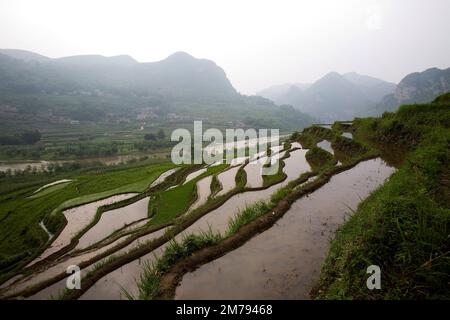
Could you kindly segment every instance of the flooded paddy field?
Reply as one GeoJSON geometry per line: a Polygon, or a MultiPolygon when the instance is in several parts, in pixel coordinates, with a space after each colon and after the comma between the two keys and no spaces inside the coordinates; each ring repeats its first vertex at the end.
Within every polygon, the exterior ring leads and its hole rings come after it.
{"type": "Polygon", "coordinates": [[[338,226],[342,224],[350,213],[350,208],[355,209],[360,202],[385,181],[395,169],[387,166],[380,158],[363,162],[351,169],[336,175],[324,186],[306,197],[297,200],[279,221],[272,228],[253,238],[241,247],[213,261],[202,266],[194,272],[186,274],[176,292],[176,299],[307,299],[310,289],[317,278],[328,249],[329,240],[338,226]]]}
{"type": "MultiPolygon", "coordinates": [[[[277,224],[239,248],[185,276],[176,292],[176,299],[215,298],[306,298],[311,284],[315,279],[327,249],[329,238],[348,213],[348,207],[355,208],[359,202],[384,181],[393,171],[379,159],[364,162],[349,170],[336,175],[331,181],[307,197],[299,199],[277,224]],[[202,288],[205,283],[211,283],[211,292],[202,288]],[[228,284],[239,282],[239,286],[228,284]]],[[[274,146],[270,157],[262,153],[251,159],[247,157],[237,158],[227,167],[210,166],[191,171],[181,180],[160,192],[169,192],[186,188],[188,184],[195,185],[192,203],[182,217],[207,205],[211,199],[226,197],[225,201],[199,218],[172,238],[179,242],[192,234],[199,235],[205,232],[214,232],[226,236],[230,220],[245,209],[261,201],[268,201],[274,193],[305,173],[313,172],[305,156],[309,149],[303,149],[300,143],[293,142],[288,152],[280,146],[274,146]],[[263,188],[262,168],[270,159],[272,163],[283,161],[284,180],[263,188]],[[246,180],[243,191],[230,194],[237,186],[237,177],[240,169],[245,173],[246,180]],[[213,177],[208,168],[213,168],[220,186],[217,193],[211,194],[213,177]]],[[[129,243],[122,245],[139,230],[143,230],[152,224],[152,216],[149,211],[153,200],[151,195],[117,208],[103,212],[97,222],[80,237],[75,248],[23,277],[14,278],[3,286],[7,295],[19,294],[30,287],[44,283],[58,276],[59,280],[53,281],[27,296],[27,299],[48,299],[58,297],[64,292],[66,277],[60,277],[69,265],[83,264],[82,276],[95,271],[98,266],[123,255],[165,235],[170,226],[139,236],[129,243]]],[[[139,297],[138,283],[144,269],[161,257],[170,242],[166,242],[139,258],[124,264],[100,278],[81,295],[78,299],[123,299],[130,295],[139,297]]],[[[93,220],[99,207],[116,203],[134,197],[139,193],[124,193],[76,207],[63,211],[68,223],[52,243],[29,267],[57,252],[69,244],[75,235],[93,220]]],[[[149,186],[154,187],[179,171],[177,167],[161,173],[149,186]]],[[[323,140],[317,145],[334,154],[329,141],[323,140]]],[[[307,182],[313,181],[318,177],[310,177],[307,182]]]]}
{"type": "Polygon", "coordinates": [[[75,235],[91,222],[94,218],[98,208],[101,206],[109,204],[130,198],[136,195],[135,193],[130,193],[128,194],[117,195],[105,199],[93,202],[66,210],[63,212],[67,220],[67,224],[63,230],[51,244],[52,245],[30,264],[33,264],[45,258],[67,246],[75,235]]]}
{"type": "MultiPolygon", "coordinates": [[[[223,232],[227,229],[229,219],[248,206],[262,200],[266,200],[271,194],[284,185],[296,178],[302,173],[309,171],[310,168],[304,157],[306,150],[296,150],[292,152],[290,157],[284,160],[285,164],[284,171],[287,175],[287,179],[283,182],[263,190],[245,192],[234,195],[218,208],[208,213],[174,238],[178,241],[182,241],[184,237],[190,234],[196,234],[211,230],[215,232],[223,232]]],[[[138,294],[136,282],[139,278],[145,264],[154,262],[163,252],[167,244],[166,244],[140,258],[127,264],[105,276],[101,279],[85,293],[82,295],[81,299],[117,299],[124,298],[122,289],[135,296],[138,294]]],[[[233,168],[226,171],[221,175],[235,171],[239,168],[233,168]]],[[[230,179],[234,179],[234,175],[228,175],[230,179]]]]}

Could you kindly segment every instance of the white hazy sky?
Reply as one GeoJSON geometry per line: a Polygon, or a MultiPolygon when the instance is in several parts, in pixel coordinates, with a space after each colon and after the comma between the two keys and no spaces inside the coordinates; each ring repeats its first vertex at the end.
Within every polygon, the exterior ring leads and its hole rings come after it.
{"type": "Polygon", "coordinates": [[[185,51],[196,57],[211,59],[224,69],[236,89],[242,93],[251,94],[270,85],[292,82],[312,82],[330,71],[344,72],[355,71],[398,83],[406,74],[435,66],[442,68],[450,67],[450,0],[320,0],[300,1],[276,0],[272,1],[256,0],[160,0],[0,0],[0,48],[13,48],[29,50],[51,57],[57,57],[80,54],[100,54],[108,56],[127,53],[142,62],[161,60],[175,51],[185,51]]]}

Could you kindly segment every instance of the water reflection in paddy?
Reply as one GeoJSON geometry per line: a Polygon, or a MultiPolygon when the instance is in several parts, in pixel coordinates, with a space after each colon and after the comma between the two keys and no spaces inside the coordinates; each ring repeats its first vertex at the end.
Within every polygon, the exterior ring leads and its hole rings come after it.
{"type": "Polygon", "coordinates": [[[79,300],[100,300],[104,299],[111,300],[116,300],[124,298],[122,292],[122,288],[126,290],[129,293],[136,297],[138,296],[138,290],[136,282],[139,278],[145,263],[153,263],[159,255],[160,256],[167,245],[167,243],[152,252],[119,268],[105,276],[98,281],[81,296],[79,300]]]}
{"type": "Polygon", "coordinates": [[[203,168],[189,174],[186,178],[184,183],[182,184],[185,184],[194,179],[202,174],[207,171],[207,168],[203,168]]]}
{"type": "Polygon", "coordinates": [[[218,174],[217,178],[223,188],[216,194],[216,196],[220,196],[225,194],[232,190],[236,185],[235,178],[238,171],[240,167],[239,166],[235,166],[219,174],[218,174]]]}
{"type": "Polygon", "coordinates": [[[345,132],[341,135],[347,138],[353,139],[353,134],[350,132],[345,132]]]}
{"type": "Polygon", "coordinates": [[[79,239],[79,242],[76,248],[77,249],[85,248],[105,238],[115,231],[131,223],[148,217],[148,210],[149,198],[147,197],[127,206],[112,210],[103,213],[97,224],[95,225],[79,239]]]}
{"type": "Polygon", "coordinates": [[[212,180],[212,176],[210,175],[198,181],[196,185],[197,187],[197,198],[190,208],[189,211],[191,211],[206,203],[206,202],[208,198],[211,193],[211,188],[210,188],[212,180]]]}
{"type": "Polygon", "coordinates": [[[334,155],[334,151],[332,147],[331,146],[331,142],[330,142],[327,140],[323,140],[318,143],[317,142],[317,147],[322,148],[324,150],[329,152],[334,155]]]}
{"type": "Polygon", "coordinates": [[[150,186],[151,188],[161,183],[169,176],[176,172],[179,168],[173,168],[163,173],[154,181],[153,182],[150,186]]]}
{"type": "Polygon", "coordinates": [[[263,184],[263,178],[261,174],[262,167],[267,159],[267,157],[265,156],[258,159],[248,163],[244,168],[247,178],[247,182],[246,186],[250,188],[254,188],[261,187],[263,184]]]}
{"type": "Polygon", "coordinates": [[[127,199],[137,195],[136,193],[129,193],[125,194],[117,195],[108,198],[65,210],[64,214],[67,220],[67,224],[57,238],[52,242],[51,246],[47,249],[37,258],[33,261],[30,265],[35,263],[47,257],[68,245],[73,237],[93,220],[97,211],[98,207],[127,199]]]}
{"type": "MultiPolygon", "coordinates": [[[[122,238],[110,244],[95,251],[91,251],[81,255],[65,259],[41,273],[28,280],[27,282],[17,286],[16,291],[19,289],[23,289],[27,286],[38,283],[44,280],[55,276],[63,272],[71,265],[79,265],[79,264],[103,253],[126,239],[122,238]]],[[[167,227],[149,234],[135,240],[123,248],[115,252],[113,255],[118,255],[123,254],[130,250],[135,248],[147,242],[157,238],[163,235],[167,229],[167,227]]],[[[59,294],[65,287],[66,278],[40,291],[28,299],[48,299],[59,294]]],[[[82,270],[82,276],[86,275],[96,264],[93,264],[82,270]]],[[[109,258],[107,257],[96,263],[104,261],[109,258]]]]}

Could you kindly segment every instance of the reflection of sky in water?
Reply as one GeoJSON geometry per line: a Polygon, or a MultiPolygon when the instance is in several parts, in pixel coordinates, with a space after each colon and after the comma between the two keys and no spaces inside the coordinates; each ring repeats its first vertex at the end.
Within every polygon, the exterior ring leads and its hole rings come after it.
{"type": "Polygon", "coordinates": [[[331,146],[331,142],[330,142],[326,140],[323,140],[318,143],[317,142],[317,147],[322,148],[324,150],[329,152],[334,155],[334,151],[331,146]]]}

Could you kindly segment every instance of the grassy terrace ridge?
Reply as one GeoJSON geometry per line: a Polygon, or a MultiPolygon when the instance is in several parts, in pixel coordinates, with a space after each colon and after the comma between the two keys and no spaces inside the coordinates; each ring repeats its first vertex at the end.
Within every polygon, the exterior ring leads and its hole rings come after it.
{"type": "Polygon", "coordinates": [[[48,236],[38,224],[40,221],[44,221],[45,225],[52,233],[57,234],[61,231],[65,223],[65,219],[62,210],[118,194],[132,192],[142,192],[162,173],[174,167],[172,163],[163,163],[137,166],[122,168],[111,168],[109,172],[102,170],[98,173],[93,172],[81,174],[70,178],[75,180],[61,188],[57,188],[36,198],[30,198],[36,187],[29,187],[20,192],[15,191],[1,195],[0,229],[0,259],[0,269],[3,277],[5,273],[14,269],[18,263],[22,265],[35,257],[48,246],[48,236]]]}
{"type": "Polygon", "coordinates": [[[290,150],[290,144],[285,144],[284,147],[285,153],[281,158],[277,160],[277,163],[271,164],[271,160],[270,159],[269,161],[270,157],[264,166],[269,167],[272,165],[276,167],[277,164],[278,166],[278,171],[275,173],[267,175],[263,175],[263,185],[264,187],[276,184],[285,180],[287,177],[283,170],[285,166],[285,164],[283,160],[289,158],[290,154],[290,153],[295,150],[290,150]]]}
{"type": "Polygon", "coordinates": [[[192,204],[197,200],[197,194],[196,185],[198,181],[207,176],[216,174],[224,170],[229,166],[226,164],[222,164],[216,166],[208,167],[206,171],[194,179],[191,180],[186,183],[183,183],[169,190],[158,192],[152,196],[152,201],[149,202],[149,213],[153,218],[151,221],[152,224],[161,224],[172,220],[181,214],[187,211],[192,204]]]}
{"type": "Polygon", "coordinates": [[[366,141],[367,145],[384,145],[384,150],[403,149],[403,163],[389,181],[362,202],[355,213],[338,231],[333,241],[318,284],[312,292],[316,299],[450,299],[450,111],[450,93],[436,99],[433,103],[421,105],[404,105],[395,113],[386,113],[380,118],[357,119],[354,123],[355,138],[366,141]],[[382,290],[367,290],[366,285],[366,268],[373,264],[380,266],[382,272],[381,279],[382,290]]]}
{"type": "Polygon", "coordinates": [[[307,152],[305,156],[308,162],[313,170],[318,170],[318,171],[335,166],[337,162],[334,156],[330,153],[318,147],[315,147],[315,146],[310,149],[307,152]]]}

